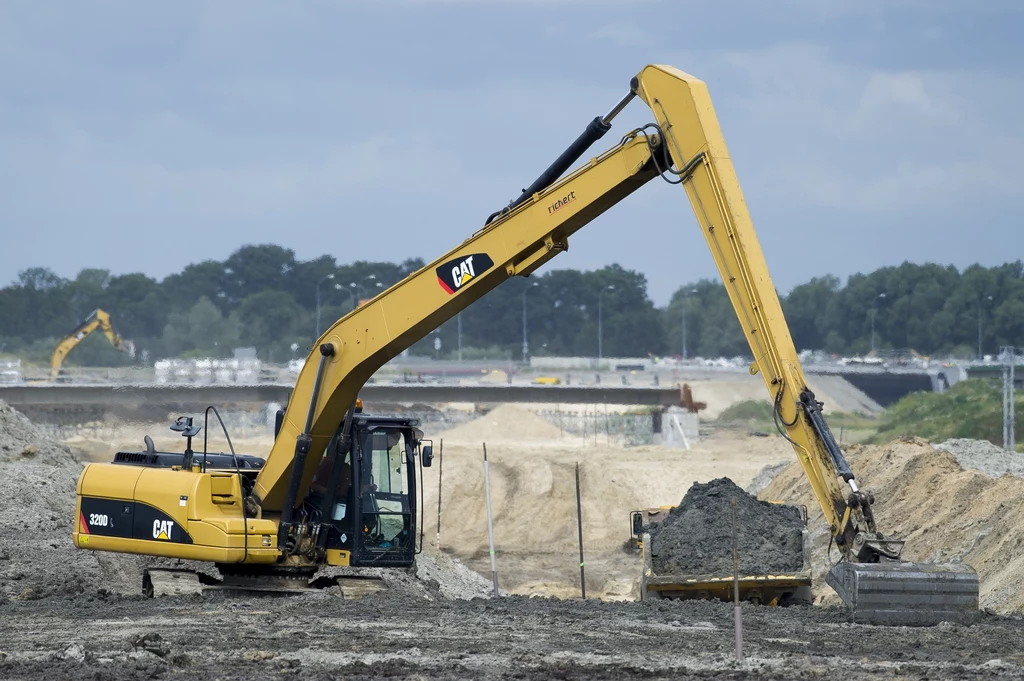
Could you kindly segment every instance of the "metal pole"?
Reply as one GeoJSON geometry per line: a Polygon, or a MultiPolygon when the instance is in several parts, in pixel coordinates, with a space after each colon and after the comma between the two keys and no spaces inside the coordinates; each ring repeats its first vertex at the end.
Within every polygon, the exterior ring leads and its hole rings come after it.
{"type": "Polygon", "coordinates": [[[686,334],[686,303],[687,299],[684,295],[682,302],[682,355],[683,359],[687,359],[686,334]]]}
{"type": "Polygon", "coordinates": [[[322,280],[317,283],[316,288],[316,338],[319,339],[321,333],[320,320],[320,313],[321,309],[320,300],[320,291],[319,287],[322,280]]]}
{"type": "Polygon", "coordinates": [[[1016,347],[1010,347],[1009,350],[1008,387],[1007,411],[1008,417],[1007,433],[1008,435],[1008,448],[1010,452],[1015,452],[1015,375],[1016,351],[1016,347]]]}
{"type": "Polygon", "coordinates": [[[578,530],[579,552],[579,561],[581,580],[581,597],[586,600],[584,559],[582,524],[580,481],[579,463],[576,462],[575,469],[576,498],[577,506],[578,530]]]}
{"type": "Polygon", "coordinates": [[[1004,347],[1001,354],[1001,359],[1005,362],[1001,370],[1002,380],[1002,414],[1003,434],[1002,441],[1004,450],[1008,450],[1009,440],[1008,427],[1009,423],[1008,406],[1008,396],[1009,368],[1005,364],[1006,359],[1005,354],[1006,351],[1004,347]]]}
{"type": "Polygon", "coordinates": [[[738,575],[739,571],[737,526],[736,519],[736,499],[733,497],[731,510],[732,520],[733,548],[734,582],[734,617],[736,657],[737,661],[742,661],[743,657],[742,646],[742,613],[739,598],[738,575]]]}
{"type": "Polygon", "coordinates": [[[527,331],[526,308],[526,289],[524,289],[522,296],[522,360],[524,364],[526,363],[528,350],[527,331]]]}
{"type": "Polygon", "coordinates": [[[442,490],[443,453],[443,437],[439,443],[438,466],[438,500],[437,521],[436,544],[437,549],[440,550],[441,545],[440,540],[441,512],[442,490]]]}
{"type": "Polygon", "coordinates": [[[602,323],[602,313],[603,289],[599,295],[598,316],[598,368],[600,368],[600,362],[603,356],[602,338],[603,334],[602,323]]]}
{"type": "Polygon", "coordinates": [[[457,338],[458,336],[457,353],[458,360],[461,364],[462,360],[462,331],[461,316],[461,312],[457,314],[457,338]]]}
{"type": "Polygon", "coordinates": [[[978,306],[978,360],[981,361],[983,356],[982,353],[982,314],[981,297],[979,297],[978,306]]]}
{"type": "Polygon", "coordinates": [[[489,541],[489,548],[492,576],[494,597],[499,598],[499,592],[494,545],[493,528],[489,480],[489,465],[487,457],[486,444],[483,444],[484,466],[485,500],[489,541]]]}
{"type": "Polygon", "coordinates": [[[875,320],[876,310],[873,306],[870,311],[871,323],[871,351],[874,352],[875,350],[875,320]]]}

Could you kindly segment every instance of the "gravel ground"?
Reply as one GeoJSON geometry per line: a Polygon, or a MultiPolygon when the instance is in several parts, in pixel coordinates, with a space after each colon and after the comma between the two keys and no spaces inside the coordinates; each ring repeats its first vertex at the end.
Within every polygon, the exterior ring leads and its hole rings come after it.
{"type": "Polygon", "coordinates": [[[1006,473],[1018,476],[1024,477],[1024,455],[1007,451],[985,440],[959,439],[950,439],[933,447],[951,453],[961,466],[965,469],[974,469],[980,471],[993,478],[997,478],[1006,473]]]}
{"type": "Polygon", "coordinates": [[[946,625],[923,629],[846,624],[841,610],[814,606],[783,608],[743,606],[745,661],[734,662],[732,605],[707,602],[614,603],[522,597],[437,601],[380,594],[353,602],[317,595],[235,600],[218,597],[149,600],[84,594],[79,597],[0,603],[6,633],[0,647],[0,679],[332,679],[337,678],[558,679],[815,679],[857,676],[875,679],[937,679],[1024,678],[1023,621],[989,616],[972,626],[946,625]]]}

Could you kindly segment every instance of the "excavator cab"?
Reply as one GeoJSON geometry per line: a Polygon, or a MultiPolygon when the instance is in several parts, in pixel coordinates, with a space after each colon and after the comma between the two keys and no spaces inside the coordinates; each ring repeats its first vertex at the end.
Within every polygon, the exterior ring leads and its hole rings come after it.
{"type": "Polygon", "coordinates": [[[329,445],[313,479],[307,503],[313,513],[330,516],[331,522],[325,545],[328,552],[346,552],[351,567],[398,567],[411,565],[416,552],[415,532],[416,528],[416,454],[422,434],[415,419],[356,414],[352,422],[351,447],[341,446],[345,439],[340,428],[329,445]]]}

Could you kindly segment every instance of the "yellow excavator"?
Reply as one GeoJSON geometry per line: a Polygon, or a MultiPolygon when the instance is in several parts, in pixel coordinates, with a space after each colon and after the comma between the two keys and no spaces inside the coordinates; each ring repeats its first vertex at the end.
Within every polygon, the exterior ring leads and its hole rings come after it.
{"type": "MultiPolygon", "coordinates": [[[[647,65],[631,80],[628,93],[605,115],[592,120],[581,135],[516,199],[490,215],[482,228],[447,253],[344,316],[323,333],[300,372],[287,407],[279,416],[275,440],[266,458],[192,452],[190,443],[199,426],[174,424],[189,440],[183,453],[122,452],[112,464],[90,463],[79,479],[74,544],[81,548],[214,562],[223,579],[253,584],[292,579],[304,587],[317,585],[316,572],[328,566],[410,566],[415,558],[416,510],[416,458],[428,464],[430,448],[414,422],[394,422],[366,416],[356,408],[360,388],[381,366],[512,276],[526,277],[567,249],[570,236],[650,181],[661,179],[684,189],[755,357],[749,371],[761,375],[771,398],[776,426],[793,445],[841,557],[827,578],[860,621],[932,623],[978,610],[978,576],[969,566],[903,562],[900,558],[904,542],[876,528],[873,494],[856,479],[823,416],[822,405],[809,390],[704,81],[669,66],[647,65]],[[613,119],[636,97],[648,106],[654,121],[626,133],[614,146],[565,174],[610,127],[613,119]]],[[[153,593],[159,570],[144,574],[144,588],[153,593]]]]}
{"type": "Polygon", "coordinates": [[[133,348],[130,341],[125,341],[113,327],[109,313],[101,309],[96,309],[85,318],[74,330],[58,343],[51,357],[51,380],[56,381],[61,374],[61,368],[65,359],[70,351],[76,347],[80,342],[97,330],[101,330],[115,349],[132,352],[133,348]]]}

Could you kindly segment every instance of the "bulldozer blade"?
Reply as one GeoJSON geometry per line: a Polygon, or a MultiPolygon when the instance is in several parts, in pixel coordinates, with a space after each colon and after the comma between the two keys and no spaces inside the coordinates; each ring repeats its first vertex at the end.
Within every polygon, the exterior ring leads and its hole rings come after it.
{"type": "Polygon", "coordinates": [[[979,582],[977,573],[971,566],[964,564],[945,564],[884,561],[877,563],[860,563],[842,562],[831,568],[825,582],[834,589],[849,608],[852,622],[871,624],[906,626],[932,626],[944,621],[966,623],[979,616],[979,582]]]}

